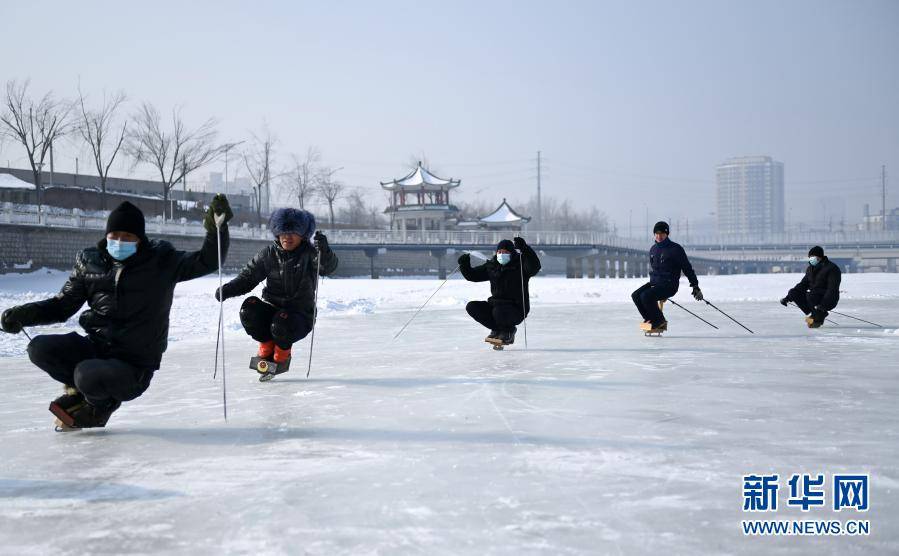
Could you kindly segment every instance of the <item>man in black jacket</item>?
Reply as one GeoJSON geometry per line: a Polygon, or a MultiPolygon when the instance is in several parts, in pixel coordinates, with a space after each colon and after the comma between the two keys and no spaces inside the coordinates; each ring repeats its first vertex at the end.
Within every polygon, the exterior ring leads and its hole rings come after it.
{"type": "Polygon", "coordinates": [[[325,235],[315,231],[315,218],[309,211],[291,208],[274,210],[268,226],[276,239],[256,255],[235,278],[216,291],[216,299],[225,299],[247,294],[265,279],[266,284],[262,292],[262,299],[252,296],[245,300],[240,310],[241,321],[247,333],[260,344],[258,354],[260,358],[276,362],[281,366],[289,363],[292,345],[308,335],[314,324],[315,309],[314,294],[317,281],[315,265],[319,265],[319,275],[328,276],[338,268],[338,258],[330,248],[325,235]]]}
{"type": "Polygon", "coordinates": [[[5,332],[18,333],[26,326],[65,322],[87,302],[90,309],[80,314],[79,323],[87,333],[86,337],[76,333],[37,336],[28,344],[28,353],[32,362],[66,387],[66,393],[51,403],[50,410],[58,419],[58,426],[76,428],[103,427],[122,402],[138,398],[147,388],[167,346],[169,318],[175,284],[211,273],[218,268],[216,223],[221,226],[222,257],[227,253],[229,236],[226,223],[233,215],[224,195],[216,195],[203,222],[207,232],[202,248],[194,252],[178,251],[168,242],[147,239],[143,212],[128,201],[123,203],[109,214],[105,239],[77,254],[75,268],[60,292],[53,298],[10,308],[3,312],[0,324],[5,332]]]}
{"type": "Polygon", "coordinates": [[[669,239],[669,226],[665,221],[656,222],[653,230],[655,243],[650,250],[650,281],[633,292],[632,299],[644,319],[644,323],[651,325],[652,331],[663,331],[667,329],[667,323],[657,302],[670,298],[677,293],[682,272],[687,278],[692,289],[692,294],[695,299],[701,301],[703,296],[698,284],[698,280],[683,248],[669,239]]]}
{"type": "Polygon", "coordinates": [[[823,324],[828,312],[836,307],[839,300],[839,288],[841,280],[841,272],[838,266],[826,257],[822,247],[816,245],[808,251],[809,265],[802,280],[788,292],[786,296],[779,301],[785,306],[792,301],[807,317],[806,321],[810,328],[818,328],[823,324]]]}
{"type": "Polygon", "coordinates": [[[467,304],[466,310],[473,319],[492,331],[484,341],[497,345],[509,345],[514,343],[516,325],[522,322],[530,309],[528,287],[529,279],[537,274],[542,267],[536,252],[520,237],[515,237],[514,242],[506,239],[498,243],[495,256],[475,268],[471,266],[469,253],[464,254],[458,259],[460,271],[466,280],[474,282],[491,281],[491,297],[486,301],[472,301],[467,304]]]}

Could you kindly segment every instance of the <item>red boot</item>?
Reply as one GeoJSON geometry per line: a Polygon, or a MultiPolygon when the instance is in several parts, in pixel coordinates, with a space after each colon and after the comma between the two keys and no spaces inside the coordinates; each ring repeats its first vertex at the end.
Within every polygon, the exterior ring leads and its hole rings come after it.
{"type": "Polygon", "coordinates": [[[265,342],[260,342],[258,350],[258,356],[263,359],[270,360],[275,352],[275,344],[273,340],[265,342]]]}
{"type": "Polygon", "coordinates": [[[279,366],[283,365],[289,361],[291,357],[291,348],[283,349],[275,345],[274,350],[274,360],[279,366]]]}

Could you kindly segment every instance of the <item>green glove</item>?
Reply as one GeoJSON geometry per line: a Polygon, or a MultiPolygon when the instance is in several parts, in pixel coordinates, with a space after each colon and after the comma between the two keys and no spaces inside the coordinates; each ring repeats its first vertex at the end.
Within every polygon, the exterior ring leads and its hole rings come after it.
{"type": "Polygon", "coordinates": [[[204,219],[204,227],[208,232],[212,232],[216,231],[218,220],[218,225],[224,225],[233,218],[233,212],[225,195],[221,194],[216,194],[211,202],[204,219]]]}

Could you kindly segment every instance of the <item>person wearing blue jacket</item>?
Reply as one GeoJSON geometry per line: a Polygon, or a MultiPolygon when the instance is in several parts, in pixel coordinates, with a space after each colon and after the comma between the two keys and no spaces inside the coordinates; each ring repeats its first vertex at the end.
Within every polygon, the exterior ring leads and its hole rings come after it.
{"type": "Polygon", "coordinates": [[[682,272],[686,276],[692,289],[692,296],[699,301],[703,300],[697,277],[682,246],[670,240],[668,223],[661,221],[656,223],[653,230],[655,242],[649,253],[651,269],[650,274],[650,281],[633,292],[632,299],[646,323],[651,324],[653,330],[662,331],[667,329],[667,322],[658,304],[659,301],[668,299],[677,293],[682,272]]]}

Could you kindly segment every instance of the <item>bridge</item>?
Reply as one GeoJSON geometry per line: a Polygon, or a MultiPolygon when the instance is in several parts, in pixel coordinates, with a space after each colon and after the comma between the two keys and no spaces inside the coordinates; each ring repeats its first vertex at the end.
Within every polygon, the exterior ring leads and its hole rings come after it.
{"type": "MultiPolygon", "coordinates": [[[[680,238],[699,274],[725,274],[755,272],[797,272],[805,269],[808,247],[822,244],[826,253],[847,272],[870,270],[896,271],[899,258],[899,232],[853,232],[832,234],[793,234],[759,239],[749,238],[680,238]]],[[[482,230],[449,231],[354,230],[329,229],[325,224],[322,228],[336,252],[354,256],[364,254],[366,262],[358,261],[356,272],[364,270],[373,277],[380,275],[378,260],[416,261],[393,263],[399,268],[416,272],[435,268],[437,276],[446,277],[448,268],[454,268],[456,254],[465,251],[490,252],[500,240],[512,236],[515,232],[482,230]]],[[[546,258],[547,272],[563,272],[570,278],[642,277],[649,273],[647,251],[652,241],[620,237],[613,234],[587,231],[541,231],[521,232],[527,241],[546,258]]],[[[54,209],[42,214],[16,210],[8,203],[0,211],[0,224],[47,229],[97,231],[105,229],[106,219],[102,214],[86,214],[79,210],[54,209]]],[[[198,238],[206,234],[201,222],[165,221],[158,217],[147,219],[147,233],[153,235],[198,238]]],[[[271,241],[268,228],[245,225],[231,227],[231,237],[238,243],[248,243],[247,250],[258,249],[260,242],[271,241]]]]}

